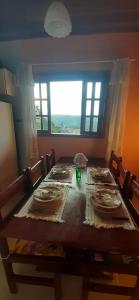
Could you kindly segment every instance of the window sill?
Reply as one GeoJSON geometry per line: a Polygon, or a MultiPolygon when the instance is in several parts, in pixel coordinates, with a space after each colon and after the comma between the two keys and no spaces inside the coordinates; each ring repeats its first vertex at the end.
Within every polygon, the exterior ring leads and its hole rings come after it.
{"type": "Polygon", "coordinates": [[[78,135],[72,134],[58,134],[54,133],[56,134],[51,134],[46,131],[37,131],[37,135],[40,136],[56,137],[71,138],[94,138],[98,139],[100,138],[104,138],[104,135],[103,134],[99,134],[95,135],[97,134],[91,134],[93,133],[89,134],[82,134],[78,135]]]}

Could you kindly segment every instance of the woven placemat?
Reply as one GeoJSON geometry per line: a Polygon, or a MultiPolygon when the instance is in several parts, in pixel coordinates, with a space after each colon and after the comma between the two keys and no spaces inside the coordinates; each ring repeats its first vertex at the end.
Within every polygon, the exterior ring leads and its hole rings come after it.
{"type": "Polygon", "coordinates": [[[57,182],[70,183],[72,182],[73,172],[73,167],[69,166],[67,166],[63,168],[60,166],[54,166],[49,173],[43,180],[44,181],[53,182],[57,182]],[[52,177],[53,171],[60,169],[58,170],[62,169],[61,170],[63,169],[68,171],[69,173],[69,175],[65,178],[54,178],[52,177]]]}
{"type": "Polygon", "coordinates": [[[22,217],[35,219],[38,220],[43,220],[47,221],[63,223],[64,222],[62,218],[63,211],[65,206],[69,191],[69,187],[65,185],[65,187],[63,184],[63,197],[62,197],[60,205],[58,209],[51,215],[47,215],[47,213],[42,215],[38,213],[37,214],[29,212],[30,209],[33,202],[33,196],[30,197],[26,203],[22,208],[17,214],[14,215],[17,217],[22,218],[22,217]]]}
{"type": "Polygon", "coordinates": [[[99,229],[104,228],[108,229],[113,228],[122,228],[128,230],[135,230],[136,228],[130,215],[128,211],[120,194],[119,192],[118,195],[119,199],[120,197],[121,202],[121,206],[118,208],[116,213],[117,217],[121,218],[121,221],[120,219],[116,219],[116,215],[113,219],[113,215],[108,215],[106,214],[104,218],[99,212],[95,210],[95,209],[92,203],[91,198],[92,192],[93,190],[93,194],[97,189],[97,187],[95,185],[92,189],[88,188],[87,187],[86,194],[86,200],[85,219],[84,224],[86,224],[92,226],[93,226],[99,229]],[[127,218],[127,220],[125,219],[124,221],[124,218],[127,218]]]}
{"type": "Polygon", "coordinates": [[[87,170],[87,184],[92,185],[104,185],[113,186],[117,186],[117,185],[109,169],[110,168],[102,168],[88,167],[87,170]],[[110,180],[110,182],[106,182],[104,183],[103,181],[99,180],[95,180],[95,175],[93,179],[93,177],[91,174],[91,172],[95,171],[96,170],[100,169],[100,171],[108,172],[108,176],[110,180]]]}

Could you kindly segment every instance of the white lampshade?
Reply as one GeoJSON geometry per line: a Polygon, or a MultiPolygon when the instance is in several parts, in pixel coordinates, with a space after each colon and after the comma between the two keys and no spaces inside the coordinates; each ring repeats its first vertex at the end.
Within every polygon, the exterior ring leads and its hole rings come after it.
{"type": "Polygon", "coordinates": [[[66,8],[63,3],[59,2],[55,1],[57,2],[53,2],[48,8],[45,19],[44,26],[45,30],[50,36],[58,38],[62,38],[68,36],[71,32],[72,28],[70,16],[67,9],[66,8]]]}

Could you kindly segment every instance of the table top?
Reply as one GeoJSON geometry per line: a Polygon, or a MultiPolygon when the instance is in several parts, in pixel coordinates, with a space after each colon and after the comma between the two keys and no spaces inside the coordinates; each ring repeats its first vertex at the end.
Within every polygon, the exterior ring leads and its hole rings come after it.
{"type": "MultiPolygon", "coordinates": [[[[36,241],[56,243],[60,243],[64,246],[68,247],[72,247],[84,249],[89,249],[95,251],[103,251],[105,252],[114,251],[130,255],[137,254],[139,255],[139,230],[130,231],[122,229],[97,229],[91,226],[88,226],[83,223],[85,215],[85,207],[86,203],[85,199],[86,173],[87,172],[83,171],[81,181],[79,185],[76,182],[74,173],[73,183],[75,188],[71,190],[64,209],[63,216],[64,223],[60,223],[48,222],[40,220],[36,220],[23,218],[19,218],[12,216],[9,222],[5,226],[3,232],[4,236],[15,238],[27,240],[36,241]]],[[[95,160],[93,165],[97,165],[97,163],[95,160]]],[[[99,164],[99,160],[98,165],[103,165],[99,164]]]]}

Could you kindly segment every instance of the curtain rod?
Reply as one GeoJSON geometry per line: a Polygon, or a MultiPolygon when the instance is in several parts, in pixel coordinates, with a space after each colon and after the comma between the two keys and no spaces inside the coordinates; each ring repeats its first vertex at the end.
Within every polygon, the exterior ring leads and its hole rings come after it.
{"type": "MultiPolygon", "coordinates": [[[[65,65],[80,64],[89,64],[104,63],[111,63],[115,60],[98,60],[94,61],[81,61],[65,62],[54,62],[42,63],[38,63],[32,64],[32,66],[36,66],[47,65],[65,65]]],[[[136,59],[131,58],[130,61],[132,62],[136,61],[136,59]]]]}

